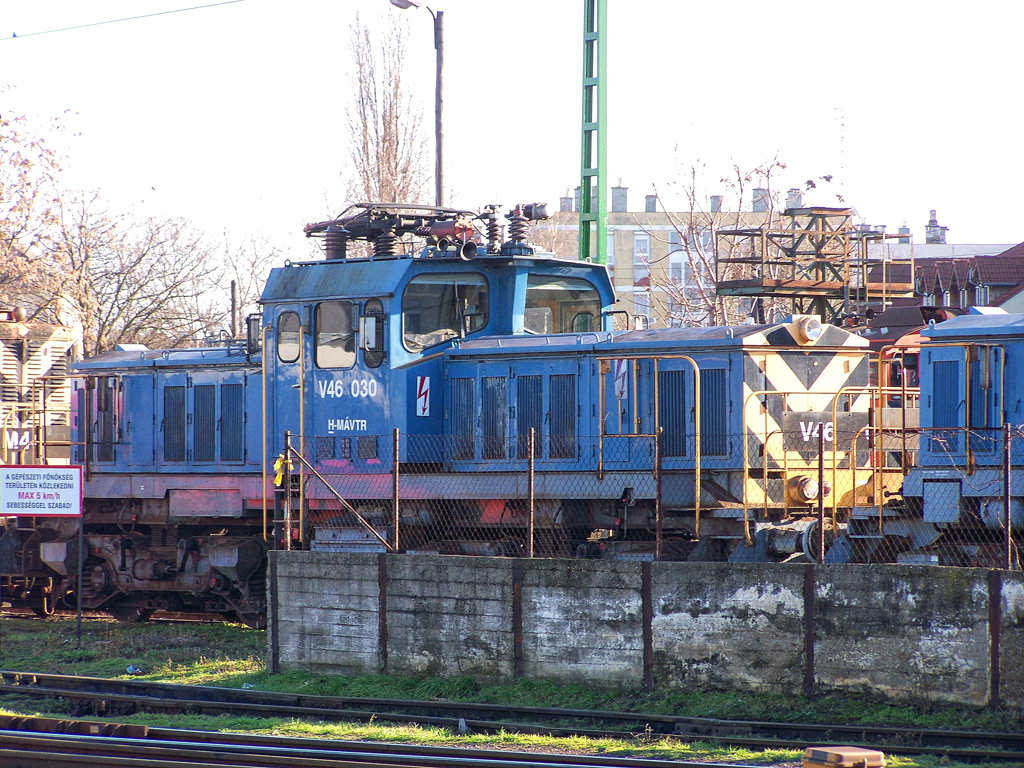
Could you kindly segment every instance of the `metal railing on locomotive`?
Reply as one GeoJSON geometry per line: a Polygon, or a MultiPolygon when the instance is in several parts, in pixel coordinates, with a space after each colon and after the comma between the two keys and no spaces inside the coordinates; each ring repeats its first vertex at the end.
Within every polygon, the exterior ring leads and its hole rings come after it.
{"type": "MultiPolygon", "coordinates": [[[[998,391],[999,395],[998,407],[994,410],[1001,422],[1005,420],[1005,386],[1006,370],[1005,345],[970,342],[930,342],[919,349],[922,351],[928,351],[940,348],[962,348],[964,352],[964,385],[961,391],[964,395],[964,427],[942,427],[948,431],[969,431],[983,426],[981,425],[972,426],[974,405],[971,398],[973,379],[972,362],[977,359],[979,349],[1002,351],[1002,362],[999,367],[1000,382],[998,391]]],[[[967,441],[965,452],[968,474],[973,474],[975,466],[974,452],[969,441],[967,441]]],[[[990,367],[987,372],[990,378],[991,374],[990,367]]],[[[884,354],[886,347],[879,354],[884,354]]]]}
{"type": "MultiPolygon", "coordinates": [[[[74,444],[69,440],[53,439],[48,435],[49,427],[70,425],[70,399],[65,400],[63,408],[50,408],[48,394],[68,386],[69,376],[43,376],[35,378],[30,384],[8,384],[21,390],[28,390],[28,399],[15,403],[0,403],[0,463],[12,464],[12,453],[23,453],[22,449],[14,450],[8,444],[7,435],[11,429],[32,429],[34,437],[31,442],[38,464],[49,464],[61,461],[67,464],[71,459],[50,456],[49,448],[71,448],[74,444]],[[57,423],[63,417],[64,425],[57,423]]],[[[24,464],[24,456],[20,461],[24,464]]]]}
{"type": "MultiPolygon", "coordinates": [[[[865,434],[875,433],[872,441],[878,447],[872,448],[874,477],[873,484],[879,535],[885,534],[885,519],[886,489],[890,484],[885,481],[885,474],[899,472],[901,479],[910,471],[922,437],[934,445],[941,445],[939,438],[928,435],[958,435],[964,444],[962,473],[965,480],[974,475],[977,469],[973,436],[982,433],[1001,433],[1003,441],[1003,464],[1002,493],[1004,501],[1004,567],[1010,568],[1012,553],[1012,535],[1010,529],[1011,501],[1011,444],[1013,433],[1012,425],[1005,421],[1005,347],[1001,344],[980,344],[973,342],[931,342],[926,345],[912,348],[889,345],[880,349],[878,363],[878,382],[884,381],[883,369],[890,351],[900,358],[901,387],[877,387],[874,402],[880,409],[885,408],[891,395],[898,394],[900,398],[901,422],[899,426],[889,426],[884,423],[871,426],[854,437],[853,452],[857,450],[856,442],[865,434]],[[964,426],[956,427],[950,426],[921,428],[917,419],[907,419],[908,410],[919,410],[920,388],[906,386],[908,370],[905,364],[905,355],[940,348],[963,347],[965,378],[963,392],[965,409],[964,426]],[[973,374],[971,363],[978,349],[1002,350],[1004,363],[1000,367],[999,403],[995,411],[1004,423],[991,427],[971,427],[973,404],[971,394],[973,374]],[[886,434],[898,431],[901,449],[898,467],[887,467],[885,460],[892,446],[886,446],[886,434]]],[[[949,453],[949,469],[957,471],[957,458],[949,453]]]]}
{"type": "MultiPolygon", "coordinates": [[[[639,361],[648,360],[653,362],[654,424],[660,424],[659,360],[683,360],[693,367],[694,375],[694,422],[695,426],[694,471],[694,504],[695,522],[694,539],[700,539],[701,460],[700,407],[701,396],[699,368],[695,360],[686,355],[670,355],[617,355],[597,357],[599,380],[599,398],[601,409],[599,421],[597,478],[602,480],[604,473],[604,438],[615,436],[606,431],[608,415],[607,408],[606,376],[610,373],[613,362],[619,360],[639,361]]],[[[663,518],[661,506],[661,485],[662,481],[661,460],[661,430],[659,426],[654,433],[629,433],[630,437],[653,438],[656,450],[656,458],[652,471],[656,480],[655,516],[657,529],[656,548],[656,557],[660,557],[662,540],[661,529],[663,518]]],[[[638,399],[634,395],[632,421],[635,429],[641,424],[638,399]]],[[[638,367],[634,363],[632,367],[633,393],[637,391],[638,367]]]]}

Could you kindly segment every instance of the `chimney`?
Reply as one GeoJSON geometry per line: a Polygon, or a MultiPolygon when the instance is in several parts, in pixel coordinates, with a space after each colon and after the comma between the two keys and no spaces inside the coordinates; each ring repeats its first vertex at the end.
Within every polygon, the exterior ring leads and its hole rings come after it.
{"type": "Polygon", "coordinates": [[[756,188],[753,190],[752,209],[753,212],[768,212],[768,202],[769,204],[768,190],[761,188],[756,188]]]}
{"type": "Polygon", "coordinates": [[[627,196],[628,188],[622,186],[622,180],[618,179],[618,186],[611,187],[611,212],[624,212],[628,210],[627,203],[627,196]]]}
{"type": "Polygon", "coordinates": [[[901,244],[909,244],[911,241],[911,231],[909,227],[904,223],[898,230],[899,237],[898,242],[901,244]]]}
{"type": "Polygon", "coordinates": [[[657,205],[658,197],[654,194],[650,194],[645,197],[645,212],[650,213],[657,211],[657,205]]]}
{"type": "Polygon", "coordinates": [[[559,202],[559,208],[560,212],[573,212],[574,198],[569,195],[569,189],[566,188],[564,196],[560,197],[559,202]]]}
{"type": "Polygon", "coordinates": [[[787,191],[786,206],[787,209],[798,209],[803,207],[802,198],[802,191],[798,188],[792,188],[787,191]]]}
{"type": "Polygon", "coordinates": [[[723,199],[721,195],[711,195],[710,198],[710,213],[717,213],[721,212],[723,199]]]}
{"type": "Polygon", "coordinates": [[[946,232],[948,228],[938,224],[936,214],[936,210],[932,209],[930,212],[930,218],[925,230],[926,235],[925,240],[926,244],[946,244],[946,232]]]}

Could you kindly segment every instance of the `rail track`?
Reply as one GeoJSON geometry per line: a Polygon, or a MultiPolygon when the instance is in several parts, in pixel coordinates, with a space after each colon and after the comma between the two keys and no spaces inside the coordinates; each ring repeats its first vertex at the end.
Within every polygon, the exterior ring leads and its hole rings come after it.
{"type": "Polygon", "coordinates": [[[545,768],[736,768],[724,764],[541,754],[486,750],[347,742],[147,728],[143,726],[123,726],[107,735],[84,735],[95,723],[36,718],[0,718],[0,768],[70,768],[120,766],[147,768],[253,768],[271,765],[281,768],[545,768]]]}
{"type": "Polygon", "coordinates": [[[503,731],[561,736],[619,737],[637,735],[648,737],[667,735],[690,741],[708,741],[753,748],[805,748],[808,744],[839,743],[867,746],[891,754],[915,755],[933,754],[970,762],[997,759],[1024,763],[1024,734],[841,725],[742,721],[654,714],[507,706],[492,704],[323,696],[170,684],[135,680],[118,680],[9,671],[0,671],[0,694],[60,698],[71,702],[71,711],[77,715],[121,716],[141,711],[213,715],[226,714],[305,719],[363,721],[382,720],[457,728],[461,725],[477,732],[503,731]]]}

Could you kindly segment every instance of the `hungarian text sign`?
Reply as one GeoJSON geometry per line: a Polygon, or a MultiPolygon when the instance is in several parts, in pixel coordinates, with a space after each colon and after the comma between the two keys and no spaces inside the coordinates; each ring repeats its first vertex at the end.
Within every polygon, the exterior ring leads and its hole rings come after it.
{"type": "Polygon", "coordinates": [[[82,515],[82,468],[78,466],[25,466],[0,466],[0,516],[46,516],[77,517],[82,515]]]}

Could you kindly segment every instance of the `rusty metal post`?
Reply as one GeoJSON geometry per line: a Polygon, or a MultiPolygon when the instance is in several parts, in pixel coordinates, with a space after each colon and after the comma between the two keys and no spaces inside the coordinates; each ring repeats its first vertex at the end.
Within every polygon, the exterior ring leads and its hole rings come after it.
{"type": "Polygon", "coordinates": [[[535,459],[535,428],[531,427],[529,432],[528,445],[528,472],[527,477],[528,499],[528,513],[526,557],[534,558],[535,514],[534,483],[535,459]]]}
{"type": "Polygon", "coordinates": [[[656,524],[656,538],[655,561],[661,561],[663,553],[663,429],[660,425],[656,430],[655,441],[655,465],[654,470],[656,486],[655,508],[656,524]]]}
{"type": "Polygon", "coordinates": [[[817,534],[819,551],[818,552],[817,561],[820,565],[824,562],[825,548],[824,513],[824,468],[825,440],[824,436],[825,428],[825,424],[819,424],[819,449],[818,482],[817,522],[818,528],[817,534]]]}
{"type": "Polygon", "coordinates": [[[1012,561],[1012,538],[1011,534],[1012,512],[1011,478],[1012,460],[1011,448],[1012,430],[1012,425],[1007,422],[1004,426],[1003,489],[1004,496],[1003,543],[1003,569],[1010,570],[1012,561]]]}
{"type": "Polygon", "coordinates": [[[291,481],[290,463],[291,457],[291,432],[287,430],[284,434],[284,448],[282,470],[282,484],[284,491],[284,550],[291,550],[292,506],[291,481]]]}
{"type": "Polygon", "coordinates": [[[391,543],[393,551],[398,552],[399,530],[399,461],[400,433],[398,428],[393,429],[393,499],[391,529],[392,527],[391,543]]]}

